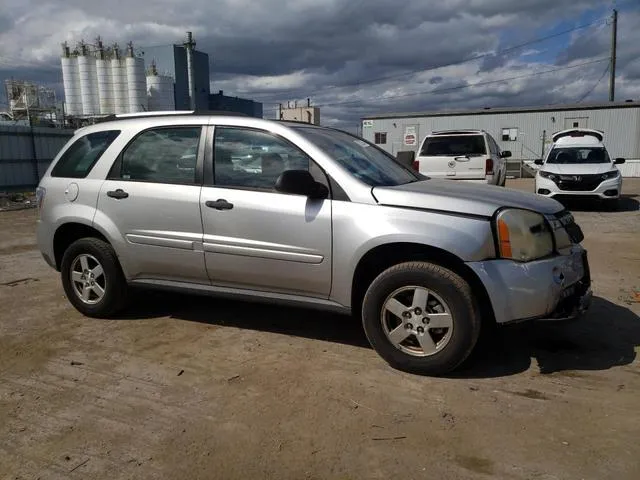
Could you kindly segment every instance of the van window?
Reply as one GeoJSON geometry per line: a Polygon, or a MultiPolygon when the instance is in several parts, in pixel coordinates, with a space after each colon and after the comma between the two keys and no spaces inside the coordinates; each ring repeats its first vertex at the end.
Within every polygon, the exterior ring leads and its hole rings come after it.
{"type": "Polygon", "coordinates": [[[74,142],[61,157],[52,170],[51,177],[85,178],[104,152],[109,146],[120,134],[120,130],[108,130],[93,133],[83,136],[74,142]]]}
{"type": "Polygon", "coordinates": [[[470,155],[482,155],[486,154],[486,149],[483,135],[453,135],[451,136],[436,136],[428,137],[425,141],[420,154],[422,156],[447,156],[470,155]]]}

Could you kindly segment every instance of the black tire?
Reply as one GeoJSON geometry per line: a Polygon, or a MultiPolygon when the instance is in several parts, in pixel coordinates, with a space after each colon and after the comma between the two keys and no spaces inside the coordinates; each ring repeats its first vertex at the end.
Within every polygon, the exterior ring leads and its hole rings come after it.
{"type": "Polygon", "coordinates": [[[441,266],[425,262],[409,262],[396,265],[384,271],[372,282],[365,295],[362,307],[362,321],[367,338],[376,352],[394,368],[411,373],[436,376],[451,372],[463,363],[473,350],[479,338],[481,323],[481,317],[469,285],[465,280],[455,273],[441,266]],[[388,297],[397,290],[409,286],[424,287],[438,295],[448,304],[453,320],[453,331],[449,340],[443,348],[429,356],[419,357],[404,352],[395,346],[386,335],[381,319],[383,305],[388,297]]]}
{"type": "Polygon", "coordinates": [[[103,318],[108,318],[122,309],[126,302],[128,287],[116,254],[111,245],[104,241],[96,238],[82,238],[72,243],[66,250],[63,256],[61,266],[61,277],[64,290],[71,304],[80,312],[88,317],[103,318]],[[79,297],[74,288],[71,278],[71,269],[74,262],[82,254],[93,256],[101,265],[103,269],[104,295],[100,300],[93,304],[86,303],[79,297]]]}

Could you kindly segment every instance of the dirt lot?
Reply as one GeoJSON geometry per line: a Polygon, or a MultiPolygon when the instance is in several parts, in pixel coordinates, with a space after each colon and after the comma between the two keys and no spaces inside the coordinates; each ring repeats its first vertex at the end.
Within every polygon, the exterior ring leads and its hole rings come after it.
{"type": "MultiPolygon", "coordinates": [[[[122,319],[108,321],[83,318],[65,301],[57,274],[44,263],[34,243],[35,211],[0,212],[0,477],[8,479],[131,478],[239,478],[316,479],[393,478],[628,479],[640,478],[640,290],[640,181],[626,180],[625,197],[620,212],[573,211],[585,232],[594,280],[595,301],[584,321],[565,325],[522,325],[502,330],[476,354],[474,363],[452,378],[426,378],[393,371],[368,346],[359,324],[349,318],[300,310],[267,307],[199,297],[145,293],[122,319]]],[[[531,181],[512,181],[508,186],[532,191],[531,181]]]]}

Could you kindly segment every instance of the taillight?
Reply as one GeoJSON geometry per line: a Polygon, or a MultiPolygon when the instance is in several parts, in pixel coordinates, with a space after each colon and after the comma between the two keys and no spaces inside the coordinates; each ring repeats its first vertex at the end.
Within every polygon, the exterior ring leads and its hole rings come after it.
{"type": "Polygon", "coordinates": [[[412,163],[412,167],[414,170],[419,172],[419,160],[414,160],[412,163]]]}
{"type": "Polygon", "coordinates": [[[485,169],[486,175],[493,175],[494,162],[493,161],[491,158],[487,158],[489,159],[486,159],[486,167],[485,169]]]}

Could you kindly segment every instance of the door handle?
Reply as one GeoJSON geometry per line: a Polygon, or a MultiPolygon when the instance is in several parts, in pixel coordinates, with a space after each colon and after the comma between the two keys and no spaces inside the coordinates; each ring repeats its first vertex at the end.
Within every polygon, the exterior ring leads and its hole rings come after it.
{"type": "Polygon", "coordinates": [[[215,201],[206,201],[205,204],[207,207],[216,209],[217,210],[229,210],[233,208],[233,204],[228,202],[224,199],[219,199],[215,201]]]}
{"type": "Polygon", "coordinates": [[[109,191],[107,192],[107,196],[117,199],[123,199],[128,197],[129,195],[128,193],[121,189],[117,189],[114,191],[109,191]]]}
{"type": "Polygon", "coordinates": [[[457,156],[453,158],[457,161],[466,162],[470,161],[470,158],[467,156],[457,156]]]}

